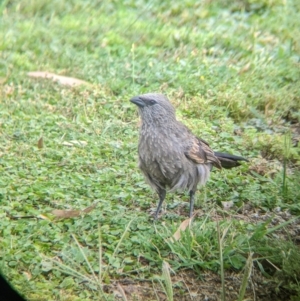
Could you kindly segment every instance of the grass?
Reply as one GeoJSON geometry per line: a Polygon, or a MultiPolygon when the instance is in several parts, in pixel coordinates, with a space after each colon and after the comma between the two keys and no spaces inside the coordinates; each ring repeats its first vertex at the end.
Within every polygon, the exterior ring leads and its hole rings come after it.
{"type": "MultiPolygon", "coordinates": [[[[299,17],[300,5],[297,0],[180,1],[61,1],[31,0],[26,2],[7,0],[1,2],[0,57],[0,203],[0,247],[1,269],[18,289],[30,300],[114,300],[116,290],[124,300],[146,300],[138,290],[130,295],[125,289],[114,289],[128,279],[147,288],[151,284],[157,301],[165,291],[170,301],[191,297],[179,275],[193,271],[201,284],[204,274],[210,271],[218,275],[221,265],[225,270],[221,275],[224,280],[226,300],[230,300],[225,273],[243,273],[249,278],[250,257],[253,261],[253,267],[279,295],[284,291],[286,300],[297,300],[300,295],[298,262],[300,258],[296,217],[300,214],[299,198],[300,154],[298,145],[291,143],[299,138],[300,86],[299,63],[300,58],[299,17]],[[168,95],[177,109],[178,117],[198,135],[207,140],[214,149],[242,155],[250,159],[250,163],[229,171],[213,172],[209,184],[197,193],[197,208],[203,209],[189,230],[185,230],[178,242],[168,240],[187,216],[186,194],[169,194],[165,203],[168,212],[155,224],[150,221],[148,209],[156,206],[157,196],[150,191],[137,167],[138,116],[135,107],[128,101],[133,95],[157,91],[168,95]],[[88,81],[92,85],[71,88],[46,80],[28,78],[29,71],[47,71],[88,81]],[[97,200],[98,204],[91,212],[73,218],[55,219],[52,210],[82,210],[97,200]],[[222,209],[222,201],[232,201],[234,205],[228,212],[222,209]],[[221,234],[226,233],[219,247],[217,225],[221,234]],[[43,137],[43,147],[37,142],[43,137]],[[176,274],[170,273],[169,266],[176,274]]],[[[241,294],[251,294],[243,279],[241,294]]]]}

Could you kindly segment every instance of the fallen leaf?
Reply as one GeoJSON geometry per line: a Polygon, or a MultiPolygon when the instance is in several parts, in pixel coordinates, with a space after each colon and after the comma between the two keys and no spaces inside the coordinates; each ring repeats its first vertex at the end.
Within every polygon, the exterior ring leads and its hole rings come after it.
{"type": "Polygon", "coordinates": [[[245,66],[240,69],[239,74],[242,74],[246,72],[250,69],[251,65],[250,63],[247,63],[245,66]]]}
{"type": "Polygon", "coordinates": [[[44,144],[43,141],[43,137],[42,137],[38,140],[37,147],[40,149],[42,149],[44,144]]]}
{"type": "Polygon", "coordinates": [[[73,210],[75,209],[67,210],[60,210],[56,209],[52,211],[52,214],[55,215],[56,218],[60,219],[67,218],[71,218],[80,216],[86,214],[90,212],[95,208],[98,203],[99,202],[95,202],[95,203],[88,207],[82,210],[73,210]]]}
{"type": "Polygon", "coordinates": [[[30,279],[31,281],[32,276],[33,275],[29,272],[24,271],[23,274],[26,278],[28,282],[30,279]]]}
{"type": "Polygon", "coordinates": [[[44,220],[49,220],[50,222],[50,219],[46,216],[42,214],[41,214],[36,217],[44,220]]]}
{"type": "Polygon", "coordinates": [[[43,78],[52,80],[56,82],[58,82],[63,85],[70,86],[78,86],[84,84],[86,85],[90,83],[87,82],[76,78],[71,77],[63,76],[52,73],[40,71],[36,71],[34,72],[29,72],[28,75],[29,77],[38,78],[43,78]]]}
{"type": "Polygon", "coordinates": [[[180,225],[176,231],[173,235],[171,239],[171,240],[175,241],[174,240],[178,241],[179,240],[181,236],[181,232],[186,230],[185,229],[191,224],[191,223],[193,219],[199,212],[200,211],[195,211],[192,216],[192,217],[189,218],[183,221],[180,225]]]}
{"type": "Polygon", "coordinates": [[[174,234],[173,233],[173,238],[177,241],[179,240],[181,236],[181,232],[186,230],[185,229],[189,226],[189,225],[193,218],[194,217],[189,218],[183,221],[178,228],[174,234]]]}
{"type": "Polygon", "coordinates": [[[86,146],[87,144],[87,142],[82,140],[71,140],[70,143],[77,144],[77,145],[86,146]]]}
{"type": "Polygon", "coordinates": [[[96,206],[98,203],[99,202],[95,202],[95,203],[88,207],[83,210],[84,213],[88,213],[92,211],[96,206]]]}
{"type": "Polygon", "coordinates": [[[58,210],[56,209],[52,211],[52,214],[56,216],[56,218],[69,218],[76,217],[80,216],[81,212],[80,210],[58,210]]]}
{"type": "Polygon", "coordinates": [[[67,142],[69,141],[64,141],[63,140],[62,145],[71,147],[74,146],[78,145],[81,146],[86,146],[87,144],[87,142],[86,141],[78,140],[70,140],[72,141],[67,142]]]}
{"type": "Polygon", "coordinates": [[[75,145],[69,142],[65,141],[61,143],[63,144],[62,145],[71,147],[75,145]]]}

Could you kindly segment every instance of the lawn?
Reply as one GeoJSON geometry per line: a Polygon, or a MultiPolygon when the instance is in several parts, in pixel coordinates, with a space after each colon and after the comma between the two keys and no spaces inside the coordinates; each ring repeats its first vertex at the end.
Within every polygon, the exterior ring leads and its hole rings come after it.
{"type": "Polygon", "coordinates": [[[137,301],[164,300],[296,300],[300,299],[300,123],[300,2],[296,0],[132,1],[42,0],[5,0],[0,2],[0,219],[0,269],[20,292],[29,300],[133,300],[137,301]],[[140,123],[136,107],[128,101],[133,96],[150,92],[159,92],[167,95],[176,108],[178,118],[197,135],[208,141],[213,149],[246,157],[250,160],[238,168],[213,172],[207,185],[196,193],[196,215],[191,225],[181,232],[181,238],[172,235],[185,224],[188,214],[188,195],[184,193],[168,193],[159,221],[153,223],[151,213],[157,204],[157,197],[145,182],[137,164],[138,131],[140,123]],[[31,77],[28,72],[49,72],[86,81],[81,85],[71,87],[48,78],[31,77]]]}

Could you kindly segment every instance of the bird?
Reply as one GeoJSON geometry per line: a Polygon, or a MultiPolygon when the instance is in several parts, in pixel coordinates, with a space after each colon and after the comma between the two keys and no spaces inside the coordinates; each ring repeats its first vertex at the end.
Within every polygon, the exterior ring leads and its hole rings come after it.
{"type": "Polygon", "coordinates": [[[142,123],[140,128],[138,148],[139,167],[145,177],[146,181],[158,194],[159,200],[157,208],[154,215],[154,221],[158,218],[159,213],[167,192],[171,192],[187,190],[189,194],[189,200],[190,204],[189,213],[189,217],[192,217],[194,208],[195,194],[198,185],[202,186],[206,184],[213,167],[229,169],[241,165],[240,161],[249,161],[245,158],[225,153],[218,152],[214,152],[206,141],[196,136],[182,123],[176,119],[175,109],[169,100],[165,95],[157,93],[149,93],[140,95],[131,98],[130,101],[137,106],[142,123]]]}

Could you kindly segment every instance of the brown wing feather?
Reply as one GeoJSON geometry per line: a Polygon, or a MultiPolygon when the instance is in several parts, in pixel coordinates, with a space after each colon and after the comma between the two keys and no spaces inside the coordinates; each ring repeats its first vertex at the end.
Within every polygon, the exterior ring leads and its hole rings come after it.
{"type": "Polygon", "coordinates": [[[193,140],[192,146],[189,149],[185,154],[188,158],[198,164],[212,163],[213,165],[214,166],[220,169],[222,168],[219,160],[214,154],[214,153],[207,142],[199,138],[195,137],[193,140]]]}

